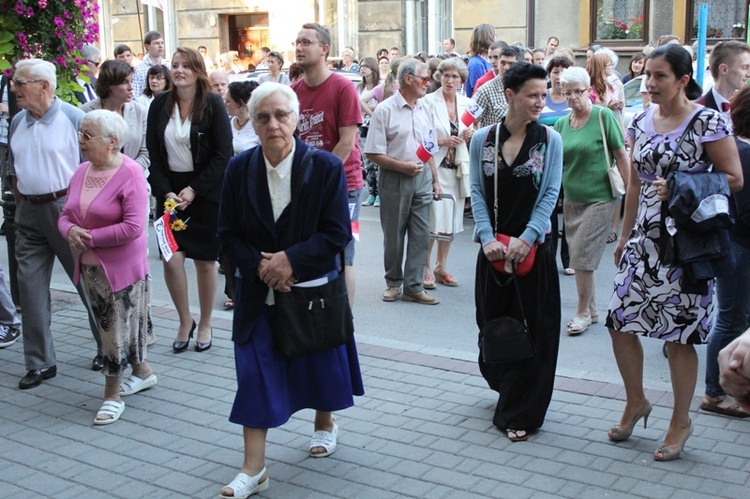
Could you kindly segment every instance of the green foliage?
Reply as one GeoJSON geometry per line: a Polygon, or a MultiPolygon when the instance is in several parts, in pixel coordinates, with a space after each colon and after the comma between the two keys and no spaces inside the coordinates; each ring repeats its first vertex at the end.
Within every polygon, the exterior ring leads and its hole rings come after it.
{"type": "MultiPolygon", "coordinates": [[[[87,43],[92,43],[98,40],[98,5],[95,0],[4,0],[0,6],[0,70],[10,77],[13,66],[17,61],[33,57],[51,62],[57,67],[57,94],[63,101],[76,103],[73,92],[84,90],[75,80],[85,68],[86,61],[81,57],[81,48],[87,43]]],[[[85,75],[79,76],[86,81],[85,75]]]]}

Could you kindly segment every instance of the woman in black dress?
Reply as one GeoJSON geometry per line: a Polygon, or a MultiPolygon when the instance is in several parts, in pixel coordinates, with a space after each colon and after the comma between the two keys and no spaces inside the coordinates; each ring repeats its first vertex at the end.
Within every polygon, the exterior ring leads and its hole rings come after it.
{"type": "Polygon", "coordinates": [[[160,208],[168,198],[176,200],[179,218],[187,223],[187,230],[173,233],[179,248],[169,261],[164,261],[165,280],[180,319],[180,325],[173,347],[175,353],[186,350],[197,326],[196,351],[206,351],[212,344],[211,315],[217,289],[218,277],[216,266],[220,245],[216,236],[218,207],[225,168],[232,153],[232,135],[228,114],[221,98],[211,93],[203,59],[197,51],[179,46],[172,59],[173,90],[158,95],[151,105],[148,116],[147,145],[151,161],[149,184],[160,208]],[[197,325],[190,313],[186,272],[184,267],[186,258],[193,258],[196,270],[201,314],[197,325]]]}
{"type": "Polygon", "coordinates": [[[488,321],[504,316],[522,319],[522,306],[534,348],[533,358],[522,361],[490,364],[484,362],[480,351],[480,370],[491,388],[500,393],[493,421],[513,441],[527,440],[529,432],[542,426],[552,393],[558,352],[560,325],[560,296],[557,269],[548,236],[550,232],[550,218],[559,194],[562,172],[562,142],[559,134],[537,122],[546,99],[546,73],[543,68],[521,61],[509,69],[503,79],[508,106],[507,117],[498,124],[483,128],[473,136],[470,148],[470,172],[475,225],[474,240],[482,244],[477,263],[475,291],[477,325],[481,332],[488,321]],[[515,283],[492,268],[491,262],[502,259],[519,263],[524,261],[534,243],[539,245],[531,272],[522,277],[516,277],[521,300],[517,297],[515,283]],[[507,246],[495,240],[495,227],[497,232],[514,237],[507,246]],[[496,197],[499,201],[497,212],[494,207],[496,197]]]}

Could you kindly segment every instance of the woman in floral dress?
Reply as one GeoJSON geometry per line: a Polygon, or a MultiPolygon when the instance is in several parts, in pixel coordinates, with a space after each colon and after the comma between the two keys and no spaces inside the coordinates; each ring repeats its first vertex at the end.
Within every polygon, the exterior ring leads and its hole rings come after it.
{"type": "Polygon", "coordinates": [[[710,280],[702,293],[685,292],[682,267],[663,265],[658,256],[661,212],[661,201],[669,199],[666,171],[707,172],[713,163],[713,171],[726,173],[730,190],[735,191],[742,187],[742,176],[737,149],[721,115],[692,102],[702,91],[693,79],[690,53],[678,45],[665,45],[653,51],[646,62],[646,85],[652,101],[656,104],[634,118],[628,131],[632,144],[632,166],[622,233],[615,252],[615,261],[619,266],[610,303],[606,324],[610,331],[615,357],[625,385],[627,403],[621,419],[608,433],[612,441],[625,440],[630,436],[636,423],[644,417],[644,427],[652,408],[643,391],[643,351],[638,335],[666,340],[675,403],[666,437],[654,454],[654,459],[664,461],[677,459],[693,430],[689,412],[697,378],[698,359],[693,345],[705,343],[711,325],[713,284],[710,280]],[[674,150],[686,129],[685,137],[678,151],[674,150]]]}
{"type": "Polygon", "coordinates": [[[534,243],[539,244],[532,270],[524,277],[516,277],[525,316],[534,348],[534,356],[528,360],[496,364],[484,363],[480,354],[479,367],[490,388],[499,392],[493,423],[512,441],[526,440],[529,432],[542,426],[552,394],[558,352],[560,323],[560,297],[558,276],[554,256],[547,238],[551,225],[550,219],[559,194],[562,172],[562,143],[559,133],[536,122],[545,104],[546,88],[546,72],[542,67],[520,61],[509,69],[504,77],[505,94],[509,106],[506,118],[498,124],[483,128],[474,134],[470,148],[470,170],[472,205],[475,220],[474,239],[483,245],[478,254],[475,285],[476,319],[480,332],[488,321],[504,316],[523,318],[514,283],[492,268],[491,261],[500,260],[523,262],[534,243]],[[495,240],[495,227],[498,233],[513,236],[508,247],[495,240]],[[494,187],[497,164],[497,193],[494,187]],[[496,217],[495,198],[499,200],[496,217]]]}

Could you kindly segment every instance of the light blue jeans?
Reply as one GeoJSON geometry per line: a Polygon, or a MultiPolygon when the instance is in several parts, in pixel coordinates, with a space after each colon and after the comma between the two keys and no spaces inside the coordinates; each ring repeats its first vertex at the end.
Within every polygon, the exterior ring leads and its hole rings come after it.
{"type": "Polygon", "coordinates": [[[719,383],[719,376],[718,357],[719,351],[743,333],[747,328],[750,315],[750,248],[737,243],[733,239],[731,243],[736,266],[729,276],[716,279],[716,297],[718,305],[718,311],[714,327],[708,344],[706,364],[705,393],[712,397],[716,397],[726,395],[719,383]]]}

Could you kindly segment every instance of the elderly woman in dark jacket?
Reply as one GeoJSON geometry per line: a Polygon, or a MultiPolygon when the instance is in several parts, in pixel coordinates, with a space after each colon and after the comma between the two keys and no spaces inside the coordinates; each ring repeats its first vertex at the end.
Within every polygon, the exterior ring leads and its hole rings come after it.
{"type": "Polygon", "coordinates": [[[223,251],[237,266],[239,271],[233,325],[238,389],[229,421],[243,425],[244,461],[241,472],[221,492],[222,497],[245,497],[267,489],[269,482],[265,466],[265,443],[268,429],[283,425],[298,410],[309,407],[316,410],[314,433],[309,449],[311,457],[326,457],[336,450],[338,429],[331,412],[353,406],[353,395],[364,394],[354,339],[330,350],[303,356],[288,357],[275,346],[273,334],[277,307],[273,292],[288,292],[294,284],[337,275],[337,258],[351,238],[346,182],[341,163],[335,156],[324,151],[316,151],[294,136],[299,113],[299,103],[295,93],[285,85],[267,81],[254,91],[248,105],[261,146],[239,154],[230,161],[222,192],[218,229],[223,251]],[[314,152],[302,175],[303,159],[310,150],[314,152]],[[298,194],[292,202],[292,192],[298,194]]]}

